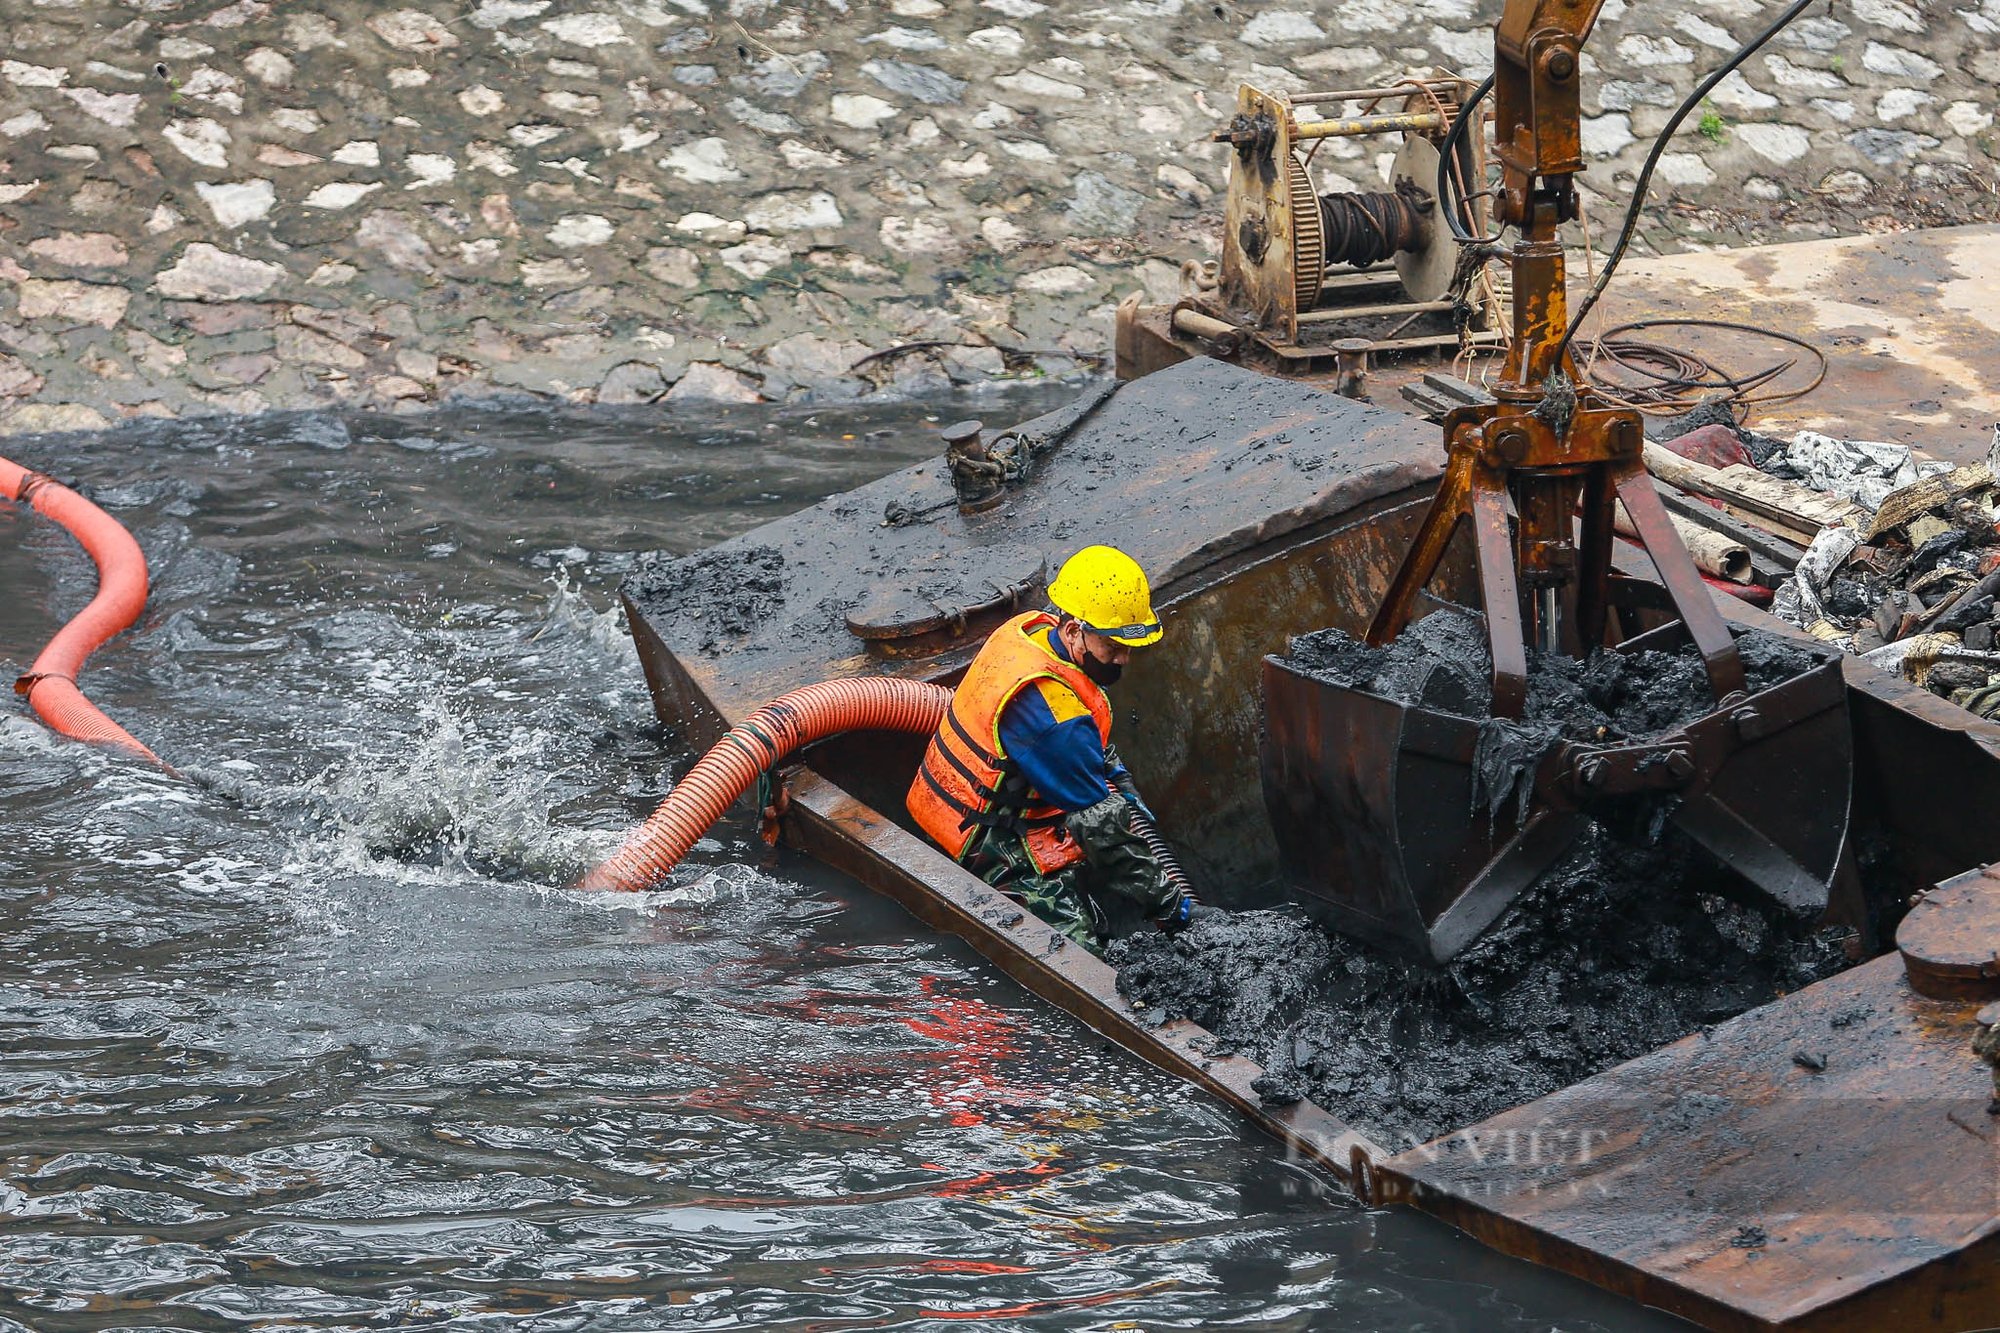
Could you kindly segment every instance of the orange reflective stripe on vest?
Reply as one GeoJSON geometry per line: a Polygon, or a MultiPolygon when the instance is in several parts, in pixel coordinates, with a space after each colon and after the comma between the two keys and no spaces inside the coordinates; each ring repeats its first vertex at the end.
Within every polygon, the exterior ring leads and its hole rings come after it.
{"type": "Polygon", "coordinates": [[[1011,619],[994,632],[971,664],[926,752],[906,801],[920,828],[955,857],[963,854],[979,827],[997,823],[1019,829],[1034,865],[1046,874],[1075,863],[1084,855],[1063,824],[1064,812],[1042,803],[1023,804],[1035,795],[1027,791],[1003,801],[1002,788],[1009,772],[999,730],[1001,712],[1020,691],[1038,680],[1052,679],[1070,688],[1089,710],[1102,740],[1109,741],[1111,709],[1101,689],[1078,668],[1052,654],[1035,639],[1038,632],[1055,626],[1056,618],[1044,612],[1031,612],[1011,619]]]}

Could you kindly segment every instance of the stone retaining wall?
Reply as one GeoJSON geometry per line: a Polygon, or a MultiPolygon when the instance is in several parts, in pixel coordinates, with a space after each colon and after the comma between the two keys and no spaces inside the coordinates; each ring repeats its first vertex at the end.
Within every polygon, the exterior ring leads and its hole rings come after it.
{"type": "MultiPolygon", "coordinates": [[[[311,7],[254,0],[11,0],[0,66],[0,433],[99,426],[120,417],[354,402],[409,410],[456,395],[523,392],[580,401],[834,397],[1062,370],[1106,349],[1111,302],[1134,286],[1169,293],[1180,260],[1213,253],[1224,164],[1204,135],[1228,116],[1236,79],[1292,90],[1380,78],[1436,63],[1483,75],[1499,0],[1362,0],[1281,8],[1158,0],[902,0],[793,6],[754,0],[333,0],[311,7]],[[867,352],[916,342],[938,346],[852,368],[867,352]]],[[[1994,148],[1992,83],[2000,73],[2000,0],[1840,0],[1814,11],[1725,84],[1662,165],[1656,246],[1683,232],[1805,234],[1986,214],[1972,193],[1994,148]]],[[[1602,228],[1614,222],[1647,141],[1694,82],[1778,7],[1749,0],[1609,4],[1587,57],[1587,141],[1602,228]]],[[[1323,186],[1376,180],[1378,143],[1328,142],[1316,164],[1323,186]]]]}

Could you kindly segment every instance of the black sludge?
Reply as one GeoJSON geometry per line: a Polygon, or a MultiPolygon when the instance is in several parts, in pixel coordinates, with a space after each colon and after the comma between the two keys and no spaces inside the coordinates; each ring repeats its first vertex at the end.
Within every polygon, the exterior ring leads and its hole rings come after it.
{"type": "MultiPolygon", "coordinates": [[[[1569,739],[1596,741],[1645,738],[1686,724],[1713,710],[1715,704],[1700,656],[1689,646],[1675,651],[1645,650],[1628,654],[1600,651],[1583,660],[1530,651],[1526,721],[1551,725],[1569,739]]],[[[1446,608],[1410,625],[1391,645],[1375,649],[1334,628],[1294,638],[1289,659],[1294,666],[1317,678],[1442,712],[1482,718],[1491,712],[1491,660],[1482,617],[1471,611],[1446,608]]],[[[1825,658],[1811,647],[1764,631],[1751,631],[1737,640],[1751,694],[1762,691],[1811,669],[1825,658]]]]}
{"type": "MultiPolygon", "coordinates": [[[[612,1333],[705,1327],[934,1327],[972,1316],[1006,1328],[1267,1323],[1534,1330],[1655,1324],[1621,1299],[1515,1265],[1421,1216],[1387,1236],[1210,1100],[1034,999],[969,950],[836,873],[763,847],[749,811],[728,817],[655,893],[581,896],[560,888],[613,849],[694,758],[657,720],[616,600],[628,577],[649,606],[672,604],[725,644],[766,614],[780,568],[755,550],[672,561],[936,452],[935,419],[1028,420],[1074,396],[1062,388],[1025,397],[769,410],[672,403],[629,413],[484,408],[384,419],[349,414],[145,424],[104,435],[12,441],[0,452],[77,484],[130,528],[152,564],[147,616],[90,662],[91,694],[197,785],[53,737],[24,711],[0,718],[0,1330],[93,1333],[110,1325],[225,1333],[251,1326],[612,1333]]],[[[40,516],[0,501],[0,663],[10,680],[96,585],[89,558],[40,516]]]]}
{"type": "Polygon", "coordinates": [[[1117,941],[1110,951],[1122,991],[1139,1007],[1198,1022],[1266,1069],[1257,1091],[1274,1104],[1308,1098],[1392,1146],[1425,1141],[1560,1088],[1839,970],[1845,960],[1833,934],[1769,917],[1722,896],[1735,877],[1675,833],[1653,846],[1622,843],[1596,826],[1482,938],[1445,968],[1405,961],[1286,913],[1254,912],[1206,920],[1173,939],[1148,930],[1117,941]]]}
{"type": "MultiPolygon", "coordinates": [[[[1274,1103],[1309,1098],[1391,1146],[1423,1141],[1561,1088],[1836,971],[1845,963],[1836,933],[1787,919],[1742,895],[1743,880],[1664,822],[1660,804],[1636,801],[1611,826],[1593,823],[1557,864],[1470,947],[1443,968],[1395,957],[1288,913],[1258,912],[1203,922],[1175,939],[1140,932],[1112,946],[1123,992],[1142,1009],[1196,1021],[1266,1068],[1258,1092],[1274,1103]]],[[[1711,712],[1715,704],[1700,657],[1689,648],[1571,659],[1531,653],[1527,717],[1518,723],[1487,718],[1478,743],[1479,804],[1498,812],[1524,799],[1536,763],[1558,741],[1614,742],[1657,736],[1711,712]]],[[[1374,649],[1334,629],[1294,639],[1291,661],[1315,677],[1440,711],[1482,718],[1490,709],[1490,657],[1480,616],[1446,609],[1411,625],[1393,645],[1374,649]]],[[[1810,646],[1754,632],[1738,641],[1753,694],[1795,676],[1823,660],[1810,646]]]]}

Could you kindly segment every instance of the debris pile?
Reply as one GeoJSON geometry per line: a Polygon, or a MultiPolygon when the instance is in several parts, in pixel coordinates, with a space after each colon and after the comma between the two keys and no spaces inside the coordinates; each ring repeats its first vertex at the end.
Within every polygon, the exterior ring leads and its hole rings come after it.
{"type": "Polygon", "coordinates": [[[1982,716],[2000,718],[2000,654],[1994,647],[2000,628],[2000,494],[1995,481],[2000,429],[1996,429],[1995,448],[1986,461],[1962,467],[1920,458],[1906,445],[1838,439],[1802,431],[1781,451],[1773,451],[1762,465],[1766,474],[1851,503],[1851,511],[1813,536],[1792,577],[1777,591],[1772,611],[1811,635],[1906,677],[1982,716]]]}
{"type": "MultiPolygon", "coordinates": [[[[1644,739],[1681,726],[1714,710],[1716,705],[1700,654],[1689,644],[1672,650],[1600,651],[1583,660],[1530,650],[1525,722],[1549,727],[1552,736],[1578,740],[1644,739]]],[[[1371,647],[1336,627],[1292,638],[1288,661],[1306,674],[1387,698],[1461,716],[1486,717],[1491,713],[1491,659],[1483,617],[1474,611],[1449,606],[1414,622],[1386,647],[1371,647]]],[[[1764,631],[1749,631],[1737,639],[1750,692],[1754,694],[1810,670],[1831,654],[1764,631]]]]}

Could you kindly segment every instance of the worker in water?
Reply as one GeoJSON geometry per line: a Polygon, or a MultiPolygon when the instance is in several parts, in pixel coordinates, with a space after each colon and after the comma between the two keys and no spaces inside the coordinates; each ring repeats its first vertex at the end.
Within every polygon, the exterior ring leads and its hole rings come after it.
{"type": "Polygon", "coordinates": [[[925,754],[908,796],[909,811],[927,834],[975,874],[1019,900],[1059,931],[1094,951],[1101,947],[1108,922],[1099,895],[1114,894],[1133,900],[1167,929],[1179,929],[1206,909],[1174,885],[1132,823],[1135,809],[1150,818],[1109,742],[1113,716],[1104,690],[1118,679],[1133,650],[1153,644],[1163,636],[1144,573],[1131,557],[1109,546],[1089,546],[1068,559],[1048,588],[1049,609],[1016,616],[997,629],[974,658],[925,754]]]}

